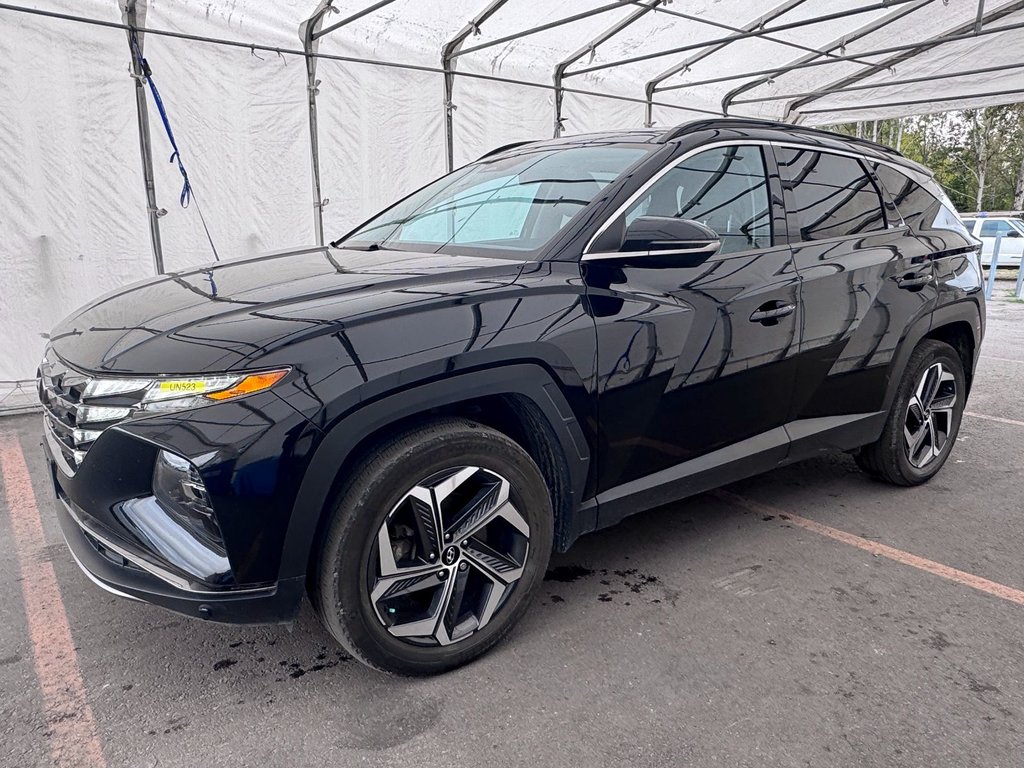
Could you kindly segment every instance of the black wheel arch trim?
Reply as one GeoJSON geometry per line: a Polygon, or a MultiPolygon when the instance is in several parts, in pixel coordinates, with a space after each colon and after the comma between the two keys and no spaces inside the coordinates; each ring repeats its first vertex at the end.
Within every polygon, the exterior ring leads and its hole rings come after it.
{"type": "Polygon", "coordinates": [[[980,302],[972,296],[959,301],[937,307],[930,313],[919,318],[910,328],[900,345],[891,365],[884,406],[886,413],[891,408],[911,354],[921,341],[940,328],[959,322],[966,322],[972,330],[974,346],[974,359],[970,368],[965,370],[969,382],[973,375],[973,370],[976,365],[984,329],[984,322],[980,302]]]}
{"type": "Polygon", "coordinates": [[[586,485],[590,462],[590,452],[584,433],[560,387],[544,367],[534,363],[518,363],[467,372],[401,389],[356,409],[337,421],[323,437],[306,469],[295,500],[283,548],[279,578],[286,579],[305,575],[310,554],[340,468],[348,457],[366,438],[405,418],[475,398],[497,395],[520,395],[529,399],[543,414],[558,440],[570,477],[571,504],[563,538],[571,540],[596,527],[596,519],[575,519],[586,485]]]}

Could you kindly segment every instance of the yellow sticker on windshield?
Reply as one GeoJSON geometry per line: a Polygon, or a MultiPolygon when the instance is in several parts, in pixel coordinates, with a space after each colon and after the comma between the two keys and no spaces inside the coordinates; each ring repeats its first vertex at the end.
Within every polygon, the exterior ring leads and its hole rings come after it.
{"type": "Polygon", "coordinates": [[[160,391],[186,394],[193,393],[203,393],[206,389],[206,382],[202,380],[179,380],[177,381],[164,381],[160,382],[158,387],[160,391]]]}

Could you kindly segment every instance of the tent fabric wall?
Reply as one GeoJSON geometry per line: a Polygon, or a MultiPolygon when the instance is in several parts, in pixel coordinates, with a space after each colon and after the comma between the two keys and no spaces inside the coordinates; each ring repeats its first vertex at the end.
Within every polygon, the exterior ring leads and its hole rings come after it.
{"type": "MultiPolygon", "coordinates": [[[[657,80],[653,121],[665,127],[720,110],[730,93],[739,89],[729,113],[823,124],[1014,101],[1016,91],[1024,97],[1024,67],[943,78],[982,67],[1024,64],[1024,1],[985,0],[982,29],[1020,24],[1021,28],[900,54],[871,54],[878,49],[931,41],[954,30],[974,29],[979,0],[690,0],[686,3],[660,3],[568,67],[563,104],[564,134],[643,125],[645,84],[657,80]],[[761,26],[770,32],[711,46],[712,41],[761,26]],[[846,93],[831,91],[848,77],[873,88],[846,93]],[[606,67],[644,54],[680,48],[674,54],[606,67]],[[634,102],[576,93],[574,89],[618,95],[634,102]],[[868,67],[901,56],[893,71],[868,67]],[[913,76],[941,78],[888,86],[913,76]],[[689,67],[663,78],[662,73],[689,61],[689,67]],[[820,91],[807,102],[789,95],[820,91]]],[[[79,304],[153,272],[125,31],[0,10],[0,308],[0,381],[32,378],[48,329],[79,304]]],[[[301,57],[149,34],[144,44],[193,184],[221,256],[225,259],[314,241],[304,63],[301,57]]],[[[428,72],[329,59],[318,61],[320,162],[326,238],[337,237],[384,205],[444,172],[443,79],[438,70],[442,46],[487,5],[485,0],[397,0],[320,39],[320,53],[433,67],[428,72]]],[[[464,45],[455,65],[454,162],[465,164],[498,144],[551,136],[554,125],[554,66],[652,0],[563,0],[557,3],[508,0],[464,45]],[[515,34],[574,15],[581,18],[529,36],[515,34]],[[525,80],[522,85],[473,79],[474,74],[525,80]]],[[[147,27],[299,50],[298,26],[316,8],[315,0],[148,0],[147,27]]],[[[157,115],[150,105],[157,200],[168,212],[160,221],[167,270],[179,270],[210,261],[211,253],[196,210],[177,206],[181,181],[157,115]]],[[[116,0],[22,0],[32,7],[120,23],[116,0]]],[[[371,0],[335,0],[326,26],[369,6],[371,0]]]]}

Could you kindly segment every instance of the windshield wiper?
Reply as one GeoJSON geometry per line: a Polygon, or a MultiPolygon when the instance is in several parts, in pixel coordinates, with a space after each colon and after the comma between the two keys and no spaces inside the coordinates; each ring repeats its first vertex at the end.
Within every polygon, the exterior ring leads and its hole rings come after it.
{"type": "Polygon", "coordinates": [[[390,251],[395,249],[386,247],[379,242],[374,242],[366,244],[354,245],[345,245],[341,240],[330,243],[332,247],[344,247],[351,250],[365,251],[369,252],[385,250],[390,251]]]}

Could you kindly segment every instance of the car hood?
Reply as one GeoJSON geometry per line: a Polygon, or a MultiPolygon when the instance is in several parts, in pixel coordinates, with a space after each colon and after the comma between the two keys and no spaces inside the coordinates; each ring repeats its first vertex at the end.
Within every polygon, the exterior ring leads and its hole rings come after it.
{"type": "Polygon", "coordinates": [[[321,247],[224,262],[191,271],[164,275],[109,293],[67,317],[50,334],[50,350],[64,362],[86,373],[179,374],[258,367],[285,347],[311,334],[328,333],[381,312],[406,310],[425,302],[447,300],[513,283],[525,262],[507,259],[396,251],[360,251],[321,247]]]}

